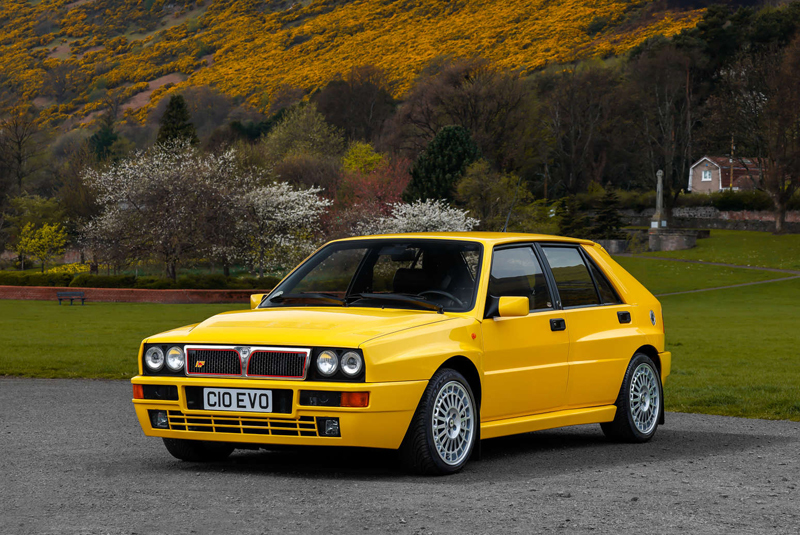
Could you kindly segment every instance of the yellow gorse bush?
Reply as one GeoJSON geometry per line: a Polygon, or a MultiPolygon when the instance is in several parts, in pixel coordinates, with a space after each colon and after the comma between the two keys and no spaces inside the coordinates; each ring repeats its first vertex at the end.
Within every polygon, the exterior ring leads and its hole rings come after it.
{"type": "MultiPolygon", "coordinates": [[[[355,66],[371,64],[383,69],[394,83],[396,96],[402,96],[425,65],[438,57],[483,57],[524,74],[549,64],[620,54],[655,34],[670,36],[696,24],[703,11],[662,12],[632,11],[630,0],[477,0],[359,0],[351,1],[321,0],[299,3],[282,11],[270,11],[272,4],[250,0],[90,0],[82,4],[64,0],[5,0],[0,6],[0,70],[16,93],[30,99],[47,95],[48,77],[57,64],[72,68],[68,76],[80,94],[68,102],[44,101],[46,119],[56,122],[72,116],[82,116],[97,108],[91,100],[97,88],[120,89],[126,98],[149,89],[146,82],[174,72],[188,75],[187,85],[209,84],[265,110],[275,89],[284,84],[313,90],[355,66]],[[596,33],[589,29],[596,20],[606,21],[596,33]]],[[[170,91],[162,86],[151,94],[151,102],[170,91]]]]}

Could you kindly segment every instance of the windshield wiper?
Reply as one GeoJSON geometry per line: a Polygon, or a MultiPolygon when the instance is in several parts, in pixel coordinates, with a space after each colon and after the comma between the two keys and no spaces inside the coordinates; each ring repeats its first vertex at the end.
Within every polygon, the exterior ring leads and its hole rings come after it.
{"type": "Polygon", "coordinates": [[[427,301],[423,299],[407,295],[399,294],[364,293],[363,293],[347,295],[348,300],[353,299],[357,301],[361,299],[374,300],[379,300],[392,301],[400,303],[405,303],[415,305],[428,310],[434,310],[440,314],[443,314],[443,306],[427,301]]]}
{"type": "Polygon", "coordinates": [[[317,301],[323,303],[337,304],[338,305],[345,306],[345,300],[334,297],[330,295],[319,293],[306,293],[290,294],[280,293],[268,299],[269,302],[279,303],[285,300],[299,300],[304,299],[317,301]]]}

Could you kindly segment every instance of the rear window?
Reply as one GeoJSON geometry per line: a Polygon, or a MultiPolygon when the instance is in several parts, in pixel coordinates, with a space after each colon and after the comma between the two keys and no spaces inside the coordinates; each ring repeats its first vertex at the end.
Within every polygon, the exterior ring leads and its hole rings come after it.
{"type": "Polygon", "coordinates": [[[600,300],[588,268],[577,248],[569,247],[560,247],[544,246],[542,247],[553,274],[563,307],[571,307],[599,305],[600,300]]]}

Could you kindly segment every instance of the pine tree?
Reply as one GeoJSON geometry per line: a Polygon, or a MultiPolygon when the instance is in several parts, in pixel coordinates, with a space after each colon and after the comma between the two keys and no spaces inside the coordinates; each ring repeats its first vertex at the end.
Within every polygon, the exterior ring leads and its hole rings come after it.
{"type": "Polygon", "coordinates": [[[470,164],[480,158],[480,152],[468,130],[460,126],[447,126],[442,128],[417,159],[411,171],[412,179],[402,198],[407,202],[430,199],[435,200],[443,199],[449,201],[453,200],[456,184],[470,164]]]}
{"type": "Polygon", "coordinates": [[[600,207],[596,213],[592,226],[591,233],[594,238],[607,240],[616,239],[624,239],[624,234],[619,230],[624,224],[619,212],[619,198],[614,190],[608,187],[600,201],[600,207]]]}
{"type": "Polygon", "coordinates": [[[557,210],[557,214],[559,218],[559,235],[569,237],[586,238],[589,233],[588,224],[589,224],[588,217],[581,213],[577,199],[573,195],[562,200],[557,210]]]}
{"type": "Polygon", "coordinates": [[[194,125],[190,120],[190,114],[183,95],[175,95],[170,98],[164,114],[160,122],[160,126],[157,138],[157,143],[162,144],[177,139],[189,139],[193,145],[199,142],[194,125]]]}
{"type": "Polygon", "coordinates": [[[119,138],[118,134],[114,131],[114,117],[110,112],[103,116],[101,128],[89,138],[89,142],[90,146],[98,161],[105,161],[111,154],[111,149],[114,144],[119,138]]]}

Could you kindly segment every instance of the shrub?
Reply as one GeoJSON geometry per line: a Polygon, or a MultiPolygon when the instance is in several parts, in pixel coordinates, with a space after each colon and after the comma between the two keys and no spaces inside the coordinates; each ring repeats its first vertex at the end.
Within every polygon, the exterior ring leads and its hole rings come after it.
{"type": "Polygon", "coordinates": [[[68,286],[75,287],[104,288],[134,288],[136,283],[136,277],[132,275],[100,275],[82,274],[76,276],[68,286]]]}
{"type": "Polygon", "coordinates": [[[58,274],[52,273],[29,273],[7,272],[0,272],[0,285],[27,286],[60,286],[62,287],[69,286],[73,276],[67,273],[62,273],[58,274]]]}

